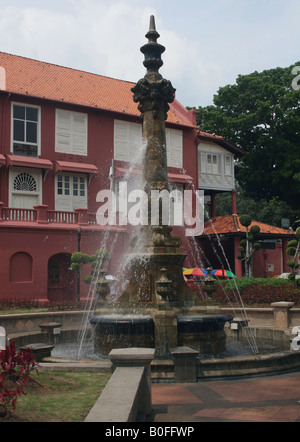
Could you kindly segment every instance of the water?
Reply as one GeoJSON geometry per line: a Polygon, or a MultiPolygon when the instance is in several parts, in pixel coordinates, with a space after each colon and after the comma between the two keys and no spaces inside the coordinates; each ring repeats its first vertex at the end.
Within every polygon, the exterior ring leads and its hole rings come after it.
{"type": "MultiPolygon", "coordinates": [[[[232,293],[234,294],[235,302],[239,308],[234,307],[226,292],[224,287],[221,286],[225,296],[229,304],[233,310],[235,317],[241,317],[247,324],[248,318],[242,298],[235,279],[232,279],[232,293]]],[[[195,264],[197,263],[196,267],[206,267],[202,260],[202,256],[204,256],[204,254],[198,242],[194,237],[190,237],[193,242],[191,249],[195,264]]],[[[255,336],[253,330],[251,326],[245,327],[242,324],[241,327],[242,327],[252,353],[253,354],[259,354],[260,352],[258,348],[255,336]]],[[[232,269],[229,262],[220,238],[214,226],[212,219],[209,217],[206,211],[206,216],[214,231],[221,254],[225,260],[228,270],[232,271],[232,269]]],[[[220,264],[220,268],[224,267],[223,266],[223,262],[219,253],[211,239],[209,235],[207,235],[214,253],[218,260],[220,264]]],[[[205,260],[206,260],[209,267],[212,267],[209,261],[205,255],[205,260]]],[[[195,193],[195,185],[191,184],[195,193]]],[[[204,300],[205,295],[201,293],[204,300]]]]}
{"type": "MultiPolygon", "coordinates": [[[[115,267],[117,270],[114,275],[117,279],[111,287],[113,288],[112,300],[116,300],[123,293],[129,281],[124,279],[124,275],[130,274],[130,266],[133,255],[124,250],[124,254],[115,267]]],[[[78,359],[82,358],[86,351],[86,347],[92,345],[93,337],[88,340],[87,335],[89,331],[89,314],[85,314],[78,337],[79,344],[78,349],[78,359]]],[[[248,318],[245,309],[242,298],[235,280],[232,280],[235,301],[238,306],[235,310],[223,286],[221,286],[228,300],[229,305],[232,307],[235,315],[241,317],[247,322],[248,318]]],[[[93,280],[89,290],[85,308],[85,313],[91,313],[95,298],[95,291],[97,282],[102,265],[100,261],[96,267],[93,280]]],[[[142,163],[145,152],[145,145],[142,145],[132,162],[129,169],[122,180],[129,183],[133,174],[133,170],[142,163]]],[[[205,267],[201,259],[201,252],[203,257],[204,255],[196,239],[191,237],[192,244],[191,251],[193,255],[195,266],[200,267],[205,267]]],[[[258,354],[260,351],[257,345],[255,336],[251,327],[245,327],[244,332],[251,350],[252,354],[258,354]]],[[[116,232],[112,243],[109,243],[110,239],[110,230],[108,226],[105,232],[103,240],[100,247],[106,249],[112,250],[117,243],[119,238],[119,233],[116,232]]],[[[225,260],[228,269],[232,270],[226,255],[220,238],[213,225],[213,221],[209,219],[215,233],[221,254],[225,260]]],[[[217,249],[209,237],[209,240],[220,263],[220,267],[222,267],[222,260],[217,249]]],[[[141,174],[139,176],[139,182],[134,183],[136,188],[142,188],[141,174]]],[[[200,296],[205,300],[205,294],[201,291],[200,296]]],[[[128,191],[130,191],[130,185],[128,185],[128,191]]],[[[208,261],[206,256],[204,260],[208,261]]]]}
{"type": "MultiPolygon", "coordinates": [[[[107,359],[107,357],[94,353],[94,346],[92,341],[85,342],[84,350],[81,349],[81,357],[79,358],[80,343],[77,340],[63,343],[56,344],[51,353],[51,358],[58,358],[74,360],[84,359],[91,360],[107,359]]],[[[226,350],[215,357],[219,359],[231,357],[241,357],[254,355],[252,349],[249,344],[238,341],[227,340],[226,345],[226,350]]],[[[257,342],[257,347],[260,354],[270,354],[285,350],[284,348],[272,343],[261,343],[257,342]]],[[[200,355],[199,358],[206,358],[211,357],[210,355],[200,355]]]]}
{"type": "MultiPolygon", "coordinates": [[[[93,307],[95,299],[95,292],[97,283],[103,263],[99,260],[97,266],[94,270],[94,274],[92,282],[89,288],[88,294],[84,310],[85,313],[83,317],[78,336],[78,340],[79,344],[78,349],[78,359],[82,358],[85,352],[85,347],[89,345],[93,338],[87,338],[89,331],[89,314],[93,311],[93,307]]],[[[119,261],[115,266],[117,270],[114,275],[116,277],[116,281],[112,285],[114,293],[114,300],[118,298],[124,291],[129,281],[124,280],[124,275],[128,274],[131,258],[125,249],[122,256],[120,256],[119,261]]],[[[138,148],[135,156],[132,160],[130,167],[125,175],[122,179],[123,182],[129,183],[133,174],[133,170],[141,164],[145,154],[146,144],[142,144],[139,150],[138,148]]],[[[101,249],[113,250],[117,243],[120,235],[119,231],[115,232],[113,242],[110,244],[111,237],[110,233],[112,233],[108,225],[103,239],[100,245],[101,249]]],[[[114,183],[111,184],[112,189],[114,192],[114,183]]]]}

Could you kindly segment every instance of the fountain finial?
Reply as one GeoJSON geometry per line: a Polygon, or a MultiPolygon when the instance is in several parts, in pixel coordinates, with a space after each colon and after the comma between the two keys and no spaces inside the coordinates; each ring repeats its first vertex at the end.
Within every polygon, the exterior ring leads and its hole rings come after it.
{"type": "Polygon", "coordinates": [[[159,68],[163,65],[163,61],[161,59],[161,54],[165,51],[165,47],[157,43],[157,39],[161,36],[156,30],[155,21],[154,15],[151,15],[150,20],[149,32],[145,35],[148,39],[148,43],[141,47],[141,52],[145,55],[145,59],[143,63],[146,68],[147,68],[148,72],[153,71],[158,72],[159,68]]]}
{"type": "Polygon", "coordinates": [[[157,38],[161,37],[159,36],[161,35],[157,32],[155,22],[155,18],[152,14],[150,17],[150,21],[149,30],[147,34],[146,33],[146,38],[151,41],[156,42],[157,38]]]}

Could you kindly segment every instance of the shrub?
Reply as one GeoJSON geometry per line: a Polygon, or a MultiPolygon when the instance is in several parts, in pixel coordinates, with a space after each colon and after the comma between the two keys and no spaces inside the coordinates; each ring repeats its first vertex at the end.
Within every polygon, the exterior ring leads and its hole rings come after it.
{"type": "Polygon", "coordinates": [[[35,369],[37,371],[38,364],[34,360],[31,349],[16,351],[15,340],[12,340],[9,345],[7,343],[5,350],[0,351],[0,405],[6,408],[11,404],[13,410],[15,410],[18,397],[25,393],[23,388],[29,379],[30,372],[35,369]]]}
{"type": "Polygon", "coordinates": [[[26,309],[28,310],[38,308],[48,309],[52,311],[63,310],[68,310],[83,309],[85,306],[85,301],[55,301],[47,302],[49,301],[42,302],[38,300],[34,299],[14,298],[0,298],[0,310],[5,310],[3,311],[26,309]]]}
{"type": "Polygon", "coordinates": [[[252,221],[251,216],[249,215],[241,215],[239,218],[241,224],[246,227],[249,227],[252,221]]]}
{"type": "Polygon", "coordinates": [[[274,302],[286,301],[295,303],[295,305],[300,305],[300,287],[295,287],[291,285],[289,280],[285,280],[272,278],[243,278],[241,279],[222,281],[218,281],[217,285],[217,289],[214,295],[213,295],[219,304],[226,304],[230,303],[235,304],[239,304],[240,300],[239,296],[245,305],[255,305],[270,304],[274,302]]]}

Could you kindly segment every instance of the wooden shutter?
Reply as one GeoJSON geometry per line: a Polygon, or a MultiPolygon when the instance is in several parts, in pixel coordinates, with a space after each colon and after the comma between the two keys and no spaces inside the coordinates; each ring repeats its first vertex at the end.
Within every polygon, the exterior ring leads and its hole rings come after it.
{"type": "Polygon", "coordinates": [[[183,148],[182,131],[171,129],[166,129],[166,139],[167,157],[168,167],[183,168],[183,148]]]}
{"type": "Polygon", "coordinates": [[[58,152],[62,152],[71,153],[71,116],[69,112],[57,110],[56,113],[56,143],[55,150],[58,152]]]}
{"type": "Polygon", "coordinates": [[[139,150],[142,146],[142,125],[135,123],[131,123],[118,120],[115,120],[114,125],[114,159],[122,161],[131,162],[137,159],[139,150]]]}
{"type": "Polygon", "coordinates": [[[61,110],[56,110],[56,144],[55,148],[56,152],[68,153],[72,154],[81,155],[87,155],[87,115],[85,114],[78,113],[61,110]]]}
{"type": "Polygon", "coordinates": [[[79,155],[87,155],[87,115],[83,114],[72,113],[71,118],[72,116],[72,135],[73,153],[79,155]]]}

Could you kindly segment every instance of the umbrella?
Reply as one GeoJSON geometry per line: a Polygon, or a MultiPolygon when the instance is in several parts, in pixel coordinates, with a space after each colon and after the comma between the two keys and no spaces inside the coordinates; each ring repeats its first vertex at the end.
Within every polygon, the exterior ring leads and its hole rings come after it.
{"type": "Polygon", "coordinates": [[[237,277],[231,272],[232,271],[221,269],[216,269],[218,270],[214,270],[211,272],[212,276],[215,276],[221,279],[232,279],[237,277]]]}
{"type": "Polygon", "coordinates": [[[118,281],[118,278],[112,275],[106,275],[105,278],[106,280],[117,281],[118,281]]]}
{"type": "Polygon", "coordinates": [[[201,268],[193,268],[191,269],[183,269],[183,275],[186,276],[192,276],[190,275],[196,276],[203,277],[207,276],[207,271],[201,268]]]}

